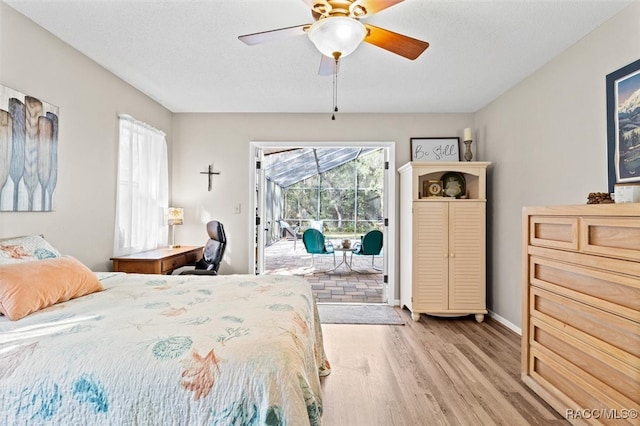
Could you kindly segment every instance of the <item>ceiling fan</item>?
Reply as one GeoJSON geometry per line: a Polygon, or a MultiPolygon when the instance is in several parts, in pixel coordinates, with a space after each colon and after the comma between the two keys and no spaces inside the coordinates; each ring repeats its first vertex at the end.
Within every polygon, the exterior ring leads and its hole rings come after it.
{"type": "Polygon", "coordinates": [[[337,72],[338,60],[353,52],[363,41],[414,61],[428,47],[429,43],[368,24],[359,22],[361,19],[400,3],[405,0],[302,0],[310,7],[315,22],[301,25],[239,36],[239,40],[249,45],[253,45],[285,38],[307,34],[310,39],[322,54],[320,69],[320,75],[328,75],[337,72]]]}

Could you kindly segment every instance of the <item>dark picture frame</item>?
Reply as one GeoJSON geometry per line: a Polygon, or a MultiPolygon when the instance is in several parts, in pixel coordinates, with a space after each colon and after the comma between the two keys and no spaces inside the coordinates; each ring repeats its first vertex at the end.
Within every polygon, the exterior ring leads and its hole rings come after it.
{"type": "Polygon", "coordinates": [[[619,183],[640,182],[640,59],[639,59],[611,73],[606,76],[607,127],[608,187],[610,193],[614,192],[614,184],[619,183]],[[638,103],[631,102],[634,98],[638,103]]]}
{"type": "Polygon", "coordinates": [[[411,152],[411,161],[418,162],[456,162],[460,161],[460,146],[459,137],[423,137],[419,138],[410,138],[411,152]]]}

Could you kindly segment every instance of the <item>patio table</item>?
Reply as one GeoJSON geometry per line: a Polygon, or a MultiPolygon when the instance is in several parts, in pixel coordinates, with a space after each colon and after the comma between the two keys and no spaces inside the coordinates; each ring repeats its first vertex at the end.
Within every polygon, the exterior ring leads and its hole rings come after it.
{"type": "Polygon", "coordinates": [[[334,252],[342,252],[343,257],[341,261],[336,266],[326,272],[332,272],[336,270],[342,265],[344,264],[348,270],[354,272],[359,272],[351,268],[350,264],[347,259],[347,254],[353,252],[357,250],[352,243],[348,248],[343,246],[341,241],[333,245],[334,252]]]}

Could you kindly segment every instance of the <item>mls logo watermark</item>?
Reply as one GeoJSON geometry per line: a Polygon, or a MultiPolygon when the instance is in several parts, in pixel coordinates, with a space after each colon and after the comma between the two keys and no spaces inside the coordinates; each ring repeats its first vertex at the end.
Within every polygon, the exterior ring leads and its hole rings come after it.
{"type": "Polygon", "coordinates": [[[616,409],[605,408],[601,409],[566,409],[565,417],[569,420],[584,419],[582,420],[591,419],[621,420],[638,419],[638,411],[635,409],[616,409]]]}

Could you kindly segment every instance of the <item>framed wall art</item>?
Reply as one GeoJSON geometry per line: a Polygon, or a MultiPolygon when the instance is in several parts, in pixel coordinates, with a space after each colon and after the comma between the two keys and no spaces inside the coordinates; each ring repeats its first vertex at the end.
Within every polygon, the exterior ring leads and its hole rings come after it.
{"type": "Polygon", "coordinates": [[[608,163],[608,179],[609,193],[614,192],[614,186],[618,183],[640,182],[640,59],[607,75],[606,80],[607,114],[607,141],[608,163]]]}
{"type": "Polygon", "coordinates": [[[58,117],[59,111],[58,107],[4,86],[0,85],[0,211],[53,211],[53,195],[57,185],[57,178],[58,117]]]}
{"type": "Polygon", "coordinates": [[[411,138],[411,161],[418,162],[459,162],[459,137],[453,137],[433,138],[427,137],[425,138],[411,138]]]}

